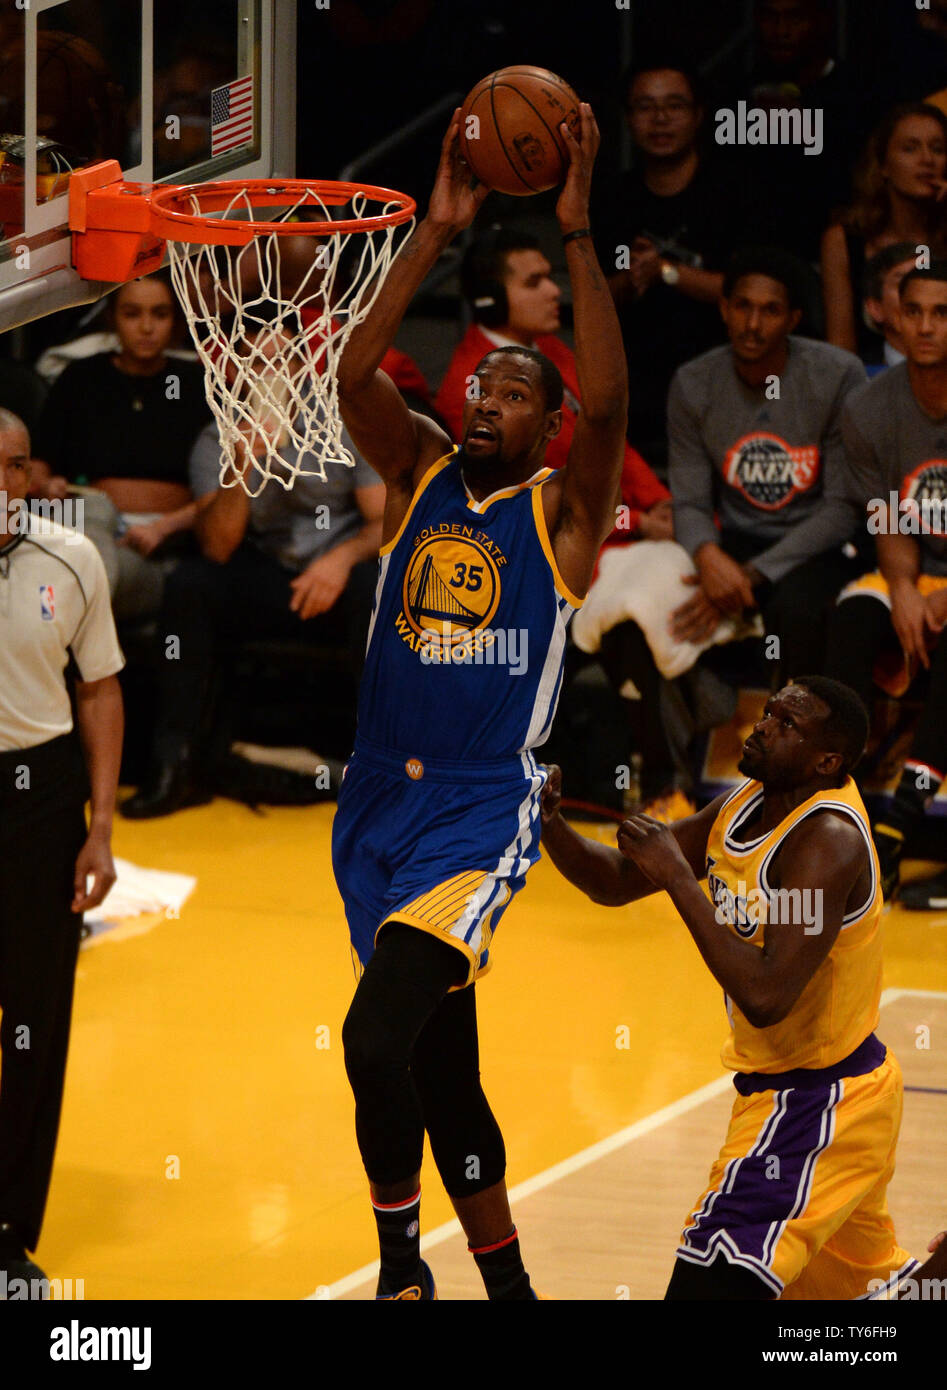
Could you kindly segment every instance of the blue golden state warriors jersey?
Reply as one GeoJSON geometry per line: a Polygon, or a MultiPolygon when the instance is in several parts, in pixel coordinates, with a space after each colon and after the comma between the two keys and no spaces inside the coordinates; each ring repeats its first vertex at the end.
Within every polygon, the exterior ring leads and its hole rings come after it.
{"type": "Polygon", "coordinates": [[[542,509],[542,483],[552,474],[550,469],[478,502],[468,493],[462,476],[463,454],[456,451],[433,464],[422,480],[396,537],[381,549],[378,580],[358,710],[359,739],[406,756],[461,762],[501,759],[538,746],[547,738],[558,702],[568,621],[581,602],[564,585],[556,567],[542,509]]]}

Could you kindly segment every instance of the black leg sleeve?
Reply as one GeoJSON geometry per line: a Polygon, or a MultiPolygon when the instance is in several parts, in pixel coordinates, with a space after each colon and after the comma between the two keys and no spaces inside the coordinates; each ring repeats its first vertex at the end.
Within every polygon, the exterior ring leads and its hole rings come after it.
{"type": "Polygon", "coordinates": [[[359,983],[342,1030],[345,1066],[356,1100],[356,1137],[369,1180],[376,1185],[397,1184],[420,1169],[423,1149],[424,1116],[410,1069],[415,1043],[423,1027],[452,987],[466,975],[467,963],[459,951],[428,934],[408,926],[391,926],[385,931],[359,983]]]}
{"type": "Polygon", "coordinates": [[[417,1041],[411,1068],[437,1168],[447,1191],[452,1198],[469,1197],[500,1182],[505,1175],[506,1157],[502,1134],[487,1101],[480,1080],[475,991],[474,985],[447,995],[426,1024],[417,1041]]]}

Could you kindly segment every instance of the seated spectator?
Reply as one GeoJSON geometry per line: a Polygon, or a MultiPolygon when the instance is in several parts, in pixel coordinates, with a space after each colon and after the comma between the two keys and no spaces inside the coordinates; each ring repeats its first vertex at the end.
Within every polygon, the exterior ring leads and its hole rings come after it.
{"type": "Polygon", "coordinates": [[[90,488],[84,499],[84,528],[105,562],[116,619],[144,618],[158,612],[164,579],[181,552],[182,536],[192,528],[198,508],[188,484],[188,456],[209,415],[202,370],[196,363],[168,359],[167,350],[175,328],[177,304],[166,278],[155,276],[123,284],[109,300],[109,322],[118,339],[118,350],[74,361],[55,381],[46,400],[35,444],[39,494],[63,497],[72,484],[90,488]]]}
{"type": "Polygon", "coordinates": [[[722,283],[722,271],[739,238],[733,188],[698,146],[705,111],[693,75],[674,63],[635,67],[624,78],[625,117],[634,147],[636,166],[604,194],[600,190],[593,214],[597,250],[616,302],[622,327],[629,375],[629,441],[646,456],[662,478],[667,468],[666,399],[673,372],[690,357],[723,340],[716,306],[722,283]]]}
{"type": "Polygon", "coordinates": [[[947,615],[947,261],[939,261],[926,270],[913,269],[902,279],[900,331],[907,359],[852,395],[846,404],[841,427],[861,506],[868,505],[868,527],[876,536],[879,569],[850,585],[840,596],[831,624],[828,673],[846,679],[871,709],[878,658],[896,656],[893,669],[889,659],[885,685],[891,694],[904,694],[922,668],[930,673],[923,709],[893,801],[873,826],[886,898],[896,892],[903,848],[947,772],[947,643],[941,635],[947,615]]]}
{"type": "Polygon", "coordinates": [[[871,360],[874,337],[855,310],[861,297],[866,262],[891,243],[909,242],[917,248],[927,247],[933,255],[943,255],[947,247],[947,117],[937,108],[921,102],[896,106],[873,132],[856,173],[854,203],[823,234],[821,253],[826,340],[871,360]]]}
{"type": "Polygon", "coordinates": [[[840,413],[847,393],[866,379],[859,359],[839,348],[791,335],[799,319],[799,294],[794,261],[782,251],[761,249],[738,253],[726,274],[721,309],[731,342],[684,365],[674,377],[669,400],[670,478],[677,538],[697,564],[696,593],[673,615],[673,630],[680,639],[705,640],[725,616],[760,610],[769,639],[775,686],[796,675],[824,669],[824,630],[828,607],[843,585],[859,572],[857,559],[844,554],[843,546],[858,530],[859,513],[849,497],[840,429],[840,413]]]}
{"type": "MultiPolygon", "coordinates": [[[[520,345],[537,349],[554,363],[563,379],[562,425],[558,435],[547,444],[545,466],[559,469],[566,462],[581,404],[574,353],[556,334],[560,324],[560,292],[536,238],[520,231],[497,229],[468,248],[461,271],[462,290],[475,318],[453,355],[434,404],[454,439],[461,440],[463,411],[470,390],[475,389],[477,365],[495,347],[520,345]]],[[[629,446],[625,450],[621,498],[626,509],[611,539],[620,542],[632,537],[669,538],[672,534],[669,494],[641,456],[629,446]]]]}
{"type": "Polygon", "coordinates": [[[772,112],[787,112],[784,121],[809,121],[809,147],[803,139],[740,143],[726,147],[727,165],[746,193],[747,243],[778,245],[810,263],[818,261],[820,238],[833,209],[848,199],[852,151],[860,147],[871,119],[863,77],[838,59],[835,46],[834,0],[753,0],[754,50],[750,73],[741,71],[724,80],[717,107],[736,113],[742,100],[748,112],[763,110],[770,121],[772,112]]]}
{"type": "MultiPolygon", "coordinates": [[[[47,385],[51,385],[72,362],[105,353],[115,355],[121,352],[121,344],[118,334],[107,326],[112,317],[111,300],[107,299],[100,313],[89,325],[88,330],[78,336],[52,345],[44,350],[36,361],[35,372],[47,385]]],[[[184,345],[176,345],[177,333],[165,351],[168,358],[194,362],[198,360],[197,354],[186,333],[183,320],[180,325],[184,345]]]]}
{"type": "Polygon", "coordinates": [[[910,242],[897,242],[882,249],[866,264],[863,291],[864,312],[871,325],[883,339],[878,349],[865,364],[869,379],[888,368],[904,361],[905,357],[900,330],[899,290],[901,281],[908,272],[916,267],[916,247],[910,242]]]}
{"type": "Polygon", "coordinates": [[[162,650],[166,634],[178,637],[177,659],[160,661],[157,725],[152,769],[145,785],[120,807],[121,815],[134,819],[157,817],[209,800],[213,768],[208,765],[207,731],[214,727],[222,646],[262,638],[346,649],[355,677],[361,668],[375,587],[385,488],[372,469],[358,458],[354,469],[328,461],[325,480],[300,475],[290,491],[273,481],[251,500],[239,485],[220,487],[220,451],[215,426],[209,425],[199,437],[190,461],[191,486],[202,508],[195,526],[202,555],[185,558],[168,577],[158,624],[162,650]]]}

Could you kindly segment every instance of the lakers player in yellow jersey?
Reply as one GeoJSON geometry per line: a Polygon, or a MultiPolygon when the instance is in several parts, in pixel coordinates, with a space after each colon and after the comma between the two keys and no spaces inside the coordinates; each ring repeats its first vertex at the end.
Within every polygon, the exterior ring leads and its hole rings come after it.
{"type": "Polygon", "coordinates": [[[544,845],[563,874],[598,902],[622,905],[662,889],[668,892],[709,968],[725,991],[730,1030],[721,1059],[733,1070],[737,1094],[726,1140],[683,1232],[667,1296],[672,1299],[853,1299],[881,1291],[918,1267],[897,1242],[886,1202],[902,1111],[902,1081],[897,1061],[876,1036],[882,976],[881,889],[868,818],[850,773],[861,755],[869,732],[867,714],[857,695],[845,685],[819,677],[803,677],[771,697],[744,748],[739,770],[749,779],[696,815],[667,826],[639,814],[619,827],[618,850],[583,840],[560,819],[556,777],[551,778],[544,802],[544,845]],[[697,880],[708,878],[709,897],[697,880]]]}

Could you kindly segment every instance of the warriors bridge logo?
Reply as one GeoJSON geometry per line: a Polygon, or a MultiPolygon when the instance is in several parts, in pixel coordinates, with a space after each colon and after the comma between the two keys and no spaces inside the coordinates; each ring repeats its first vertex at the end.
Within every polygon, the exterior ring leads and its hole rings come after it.
{"type": "Polygon", "coordinates": [[[817,446],[791,446],[777,435],[757,432],[745,436],[736,442],[727,453],[723,466],[723,475],[726,482],[740,493],[754,506],[763,510],[775,511],[789,504],[794,498],[810,489],[818,480],[820,469],[819,450],[817,446]]]}
{"type": "Polygon", "coordinates": [[[402,609],[396,620],[396,627],[403,640],[415,651],[434,645],[444,651],[443,660],[451,661],[453,650],[493,641],[489,626],[498,608],[501,590],[499,570],[507,561],[489,536],[471,526],[445,525],[444,529],[431,528],[415,538],[414,552],[408,564],[403,582],[402,609]]]}

